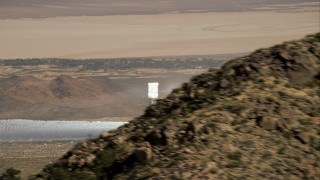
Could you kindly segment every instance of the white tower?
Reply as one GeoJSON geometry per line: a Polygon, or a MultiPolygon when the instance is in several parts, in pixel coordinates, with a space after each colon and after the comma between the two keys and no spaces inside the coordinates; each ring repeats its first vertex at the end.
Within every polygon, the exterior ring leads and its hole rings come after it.
{"type": "Polygon", "coordinates": [[[159,83],[157,82],[152,82],[148,83],[148,98],[150,99],[150,103],[153,104],[154,104],[157,99],[158,99],[158,91],[159,83]]]}

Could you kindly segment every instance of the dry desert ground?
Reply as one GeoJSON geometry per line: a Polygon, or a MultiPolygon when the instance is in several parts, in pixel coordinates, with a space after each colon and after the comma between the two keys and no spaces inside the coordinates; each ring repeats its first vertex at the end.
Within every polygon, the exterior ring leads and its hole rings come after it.
{"type": "Polygon", "coordinates": [[[53,57],[62,58],[95,58],[128,57],[163,56],[180,55],[198,55],[221,54],[250,52],[256,49],[291,40],[301,38],[306,35],[319,31],[319,2],[296,5],[298,9],[290,10],[291,5],[277,7],[267,6],[247,11],[217,12],[172,13],[154,14],[134,15],[80,16],[71,16],[40,18],[24,18],[16,19],[4,18],[0,20],[0,59],[53,57]]]}

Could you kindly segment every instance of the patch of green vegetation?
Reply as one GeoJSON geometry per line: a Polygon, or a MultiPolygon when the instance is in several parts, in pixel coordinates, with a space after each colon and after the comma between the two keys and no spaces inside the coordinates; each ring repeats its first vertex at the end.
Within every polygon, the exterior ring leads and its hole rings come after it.
{"type": "Polygon", "coordinates": [[[84,171],[77,171],[73,173],[72,174],[72,178],[75,180],[95,180],[96,178],[94,174],[92,173],[91,173],[84,171]]]}
{"type": "Polygon", "coordinates": [[[242,127],[238,126],[234,128],[235,131],[240,132],[241,128],[242,127]]]}
{"type": "Polygon", "coordinates": [[[267,99],[266,100],[270,103],[275,102],[274,98],[269,96],[265,98],[267,99]]]}
{"type": "Polygon", "coordinates": [[[265,151],[262,155],[261,157],[265,159],[267,159],[271,157],[272,155],[269,151],[265,151]]]}
{"type": "Polygon", "coordinates": [[[208,134],[212,132],[215,133],[217,132],[217,125],[215,123],[211,122],[205,125],[200,128],[199,133],[201,134],[205,133],[203,134],[208,134]]]}
{"type": "Polygon", "coordinates": [[[316,79],[313,80],[308,82],[302,85],[303,87],[310,88],[314,88],[318,86],[318,83],[316,79]]]}
{"type": "Polygon", "coordinates": [[[21,180],[22,178],[20,176],[21,171],[19,170],[17,170],[13,168],[11,168],[7,169],[0,177],[0,180],[21,180]]]}
{"type": "Polygon", "coordinates": [[[0,61],[0,63],[6,66],[17,67],[26,66],[30,66],[49,65],[56,68],[63,69],[78,67],[82,66],[82,69],[87,70],[113,69],[125,69],[150,68],[179,69],[197,69],[207,67],[220,67],[227,61],[223,60],[214,60],[211,58],[204,58],[200,60],[192,58],[177,58],[173,60],[164,58],[160,62],[158,59],[150,58],[133,58],[101,59],[85,59],[81,60],[69,59],[63,59],[48,58],[44,59],[16,59],[6,60],[0,61]]]}
{"type": "Polygon", "coordinates": [[[279,154],[284,154],[284,151],[287,149],[284,147],[280,147],[277,152],[279,154]]]}
{"type": "Polygon", "coordinates": [[[94,162],[94,168],[95,174],[99,177],[107,177],[107,172],[105,172],[105,168],[106,169],[110,168],[115,161],[116,159],[116,150],[111,148],[107,149],[106,150],[97,152],[95,161],[94,162]]]}
{"type": "Polygon", "coordinates": [[[244,118],[238,118],[237,120],[233,120],[231,123],[231,127],[232,126],[242,125],[248,122],[248,119],[244,118]]]}
{"type": "Polygon", "coordinates": [[[278,94],[280,97],[285,98],[289,98],[288,94],[282,91],[279,91],[278,94]]]}
{"type": "Polygon", "coordinates": [[[235,151],[235,152],[228,153],[227,156],[229,159],[239,161],[241,159],[242,155],[243,154],[239,151],[235,151]]]}
{"type": "Polygon", "coordinates": [[[306,109],[306,114],[312,117],[319,117],[320,115],[320,106],[316,107],[313,107],[306,109]]]}
{"type": "Polygon", "coordinates": [[[48,179],[49,180],[68,180],[72,179],[70,174],[67,169],[61,166],[56,164],[57,165],[48,166],[46,167],[45,172],[51,175],[50,176],[48,179]]]}
{"type": "Polygon", "coordinates": [[[283,136],[287,139],[291,139],[295,136],[294,135],[292,131],[287,131],[283,133],[283,136]]]}
{"type": "Polygon", "coordinates": [[[209,173],[214,174],[218,173],[217,172],[217,171],[215,168],[211,168],[209,171],[209,173]]]}
{"type": "Polygon", "coordinates": [[[293,160],[294,159],[298,162],[300,163],[301,162],[301,158],[298,156],[293,156],[293,160]]]}
{"type": "Polygon", "coordinates": [[[10,77],[14,77],[18,75],[15,73],[11,73],[6,76],[10,77]]]}
{"type": "Polygon", "coordinates": [[[215,159],[216,155],[214,152],[212,155],[210,155],[209,159],[212,161],[216,161],[216,157],[215,159]]]}
{"type": "Polygon", "coordinates": [[[231,102],[222,104],[221,110],[226,110],[232,113],[239,115],[244,108],[245,110],[245,106],[242,102],[234,101],[236,102],[231,102]]]}
{"type": "Polygon", "coordinates": [[[225,166],[227,168],[239,168],[244,167],[244,165],[242,161],[232,161],[225,166]]]}
{"type": "Polygon", "coordinates": [[[320,140],[317,138],[313,136],[308,137],[311,139],[309,139],[310,141],[310,146],[314,148],[319,151],[320,151],[320,140]]]}
{"type": "Polygon", "coordinates": [[[140,140],[144,139],[145,135],[146,134],[141,131],[139,131],[137,130],[129,139],[135,142],[142,141],[140,140]]]}
{"type": "Polygon", "coordinates": [[[320,33],[315,33],[317,34],[308,35],[307,37],[307,41],[312,42],[319,42],[320,40],[320,33]]]}
{"type": "Polygon", "coordinates": [[[309,117],[308,119],[304,118],[302,118],[298,119],[298,120],[301,125],[313,125],[312,121],[309,117]]]}

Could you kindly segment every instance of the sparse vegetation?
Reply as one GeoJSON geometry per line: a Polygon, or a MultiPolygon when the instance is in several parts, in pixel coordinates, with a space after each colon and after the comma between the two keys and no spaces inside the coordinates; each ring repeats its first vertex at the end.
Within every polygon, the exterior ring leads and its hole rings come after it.
{"type": "Polygon", "coordinates": [[[221,60],[216,60],[209,58],[196,59],[190,58],[162,58],[161,60],[150,58],[134,58],[100,59],[75,60],[71,59],[49,59],[30,59],[26,60],[24,59],[20,59],[0,60],[0,66],[8,66],[19,69],[24,66],[33,66],[46,65],[50,66],[54,69],[63,69],[74,68],[78,67],[82,70],[96,70],[119,69],[117,70],[128,69],[146,68],[157,69],[195,69],[207,67],[220,67],[227,61],[221,60]]]}
{"type": "Polygon", "coordinates": [[[237,160],[238,162],[241,158],[242,154],[240,151],[234,151],[236,152],[229,153],[227,156],[228,158],[232,160],[237,160]]]}
{"type": "Polygon", "coordinates": [[[0,180],[21,180],[20,173],[21,173],[20,171],[13,168],[11,168],[7,169],[1,176],[0,174],[0,180]]]}
{"type": "Polygon", "coordinates": [[[52,166],[65,169],[53,169],[46,167],[41,174],[42,179],[51,179],[57,172],[73,176],[73,172],[85,171],[101,179],[175,179],[179,178],[184,179],[230,179],[240,177],[249,177],[254,179],[277,178],[282,179],[307,177],[315,180],[320,176],[319,165],[320,150],[318,137],[319,133],[318,127],[315,123],[320,118],[319,111],[320,98],[315,92],[319,91],[319,86],[306,86],[305,83],[312,81],[319,72],[320,66],[320,46],[318,34],[296,42],[289,42],[255,52],[251,55],[228,62],[217,72],[210,72],[197,76],[167,97],[148,107],[144,115],[137,118],[129,124],[111,132],[107,137],[90,140],[91,144],[87,143],[72,150],[52,166]],[[94,157],[93,164],[88,166],[88,157],[94,157]]]}

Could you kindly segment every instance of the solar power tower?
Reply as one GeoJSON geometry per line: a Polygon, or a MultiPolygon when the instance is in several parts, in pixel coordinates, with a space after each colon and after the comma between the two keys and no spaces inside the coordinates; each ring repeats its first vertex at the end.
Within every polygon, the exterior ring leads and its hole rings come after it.
{"type": "Polygon", "coordinates": [[[150,99],[150,103],[151,105],[154,104],[155,104],[155,103],[158,98],[158,93],[159,83],[157,82],[149,82],[148,85],[148,98],[150,99]]]}

